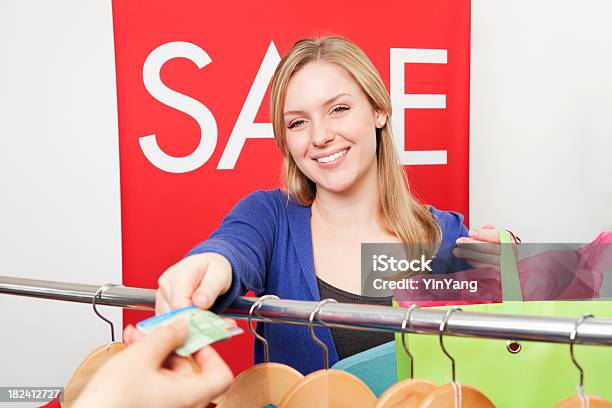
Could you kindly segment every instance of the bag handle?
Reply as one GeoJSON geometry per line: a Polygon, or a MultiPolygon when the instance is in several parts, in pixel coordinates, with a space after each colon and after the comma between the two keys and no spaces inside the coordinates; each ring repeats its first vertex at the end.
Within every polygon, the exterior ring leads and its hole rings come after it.
{"type": "Polygon", "coordinates": [[[498,229],[501,247],[500,260],[501,277],[502,297],[502,301],[523,300],[523,295],[519,275],[516,256],[513,245],[507,245],[516,243],[512,233],[506,230],[498,229]]]}

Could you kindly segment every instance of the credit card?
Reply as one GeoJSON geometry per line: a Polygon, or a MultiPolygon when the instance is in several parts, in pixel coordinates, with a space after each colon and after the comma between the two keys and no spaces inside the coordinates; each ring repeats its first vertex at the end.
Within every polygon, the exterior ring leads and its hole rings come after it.
{"type": "Polygon", "coordinates": [[[183,307],[142,321],[136,324],[136,328],[145,333],[149,334],[158,327],[168,325],[180,319],[188,321],[188,335],[184,343],[175,350],[176,354],[183,356],[188,356],[200,349],[206,346],[242,333],[243,330],[235,326],[216,314],[207,310],[200,309],[195,306],[183,307]]]}

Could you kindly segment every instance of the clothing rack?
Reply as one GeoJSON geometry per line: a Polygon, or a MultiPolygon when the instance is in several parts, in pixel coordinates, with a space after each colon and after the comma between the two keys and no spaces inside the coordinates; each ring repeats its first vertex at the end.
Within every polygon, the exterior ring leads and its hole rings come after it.
{"type": "MultiPolygon", "coordinates": [[[[579,316],[567,317],[553,317],[467,312],[457,311],[449,318],[444,334],[452,336],[463,336],[495,339],[569,343],[570,335],[579,316]]],[[[332,303],[326,303],[317,314],[316,325],[385,332],[401,332],[406,309],[372,305],[332,303]]],[[[94,296],[102,285],[81,284],[0,276],[0,294],[5,294],[84,303],[92,303],[94,296]]],[[[311,313],[319,302],[275,299],[265,299],[251,318],[256,321],[308,325],[311,313]]],[[[136,288],[119,285],[110,287],[99,294],[95,304],[142,310],[154,310],[156,290],[136,288]]],[[[586,320],[581,325],[574,344],[612,345],[612,319],[591,318],[586,320]]],[[[417,309],[412,312],[407,332],[438,334],[446,310],[417,309]]],[[[247,319],[251,308],[259,298],[253,297],[238,297],[222,314],[231,318],[247,319]]]]}

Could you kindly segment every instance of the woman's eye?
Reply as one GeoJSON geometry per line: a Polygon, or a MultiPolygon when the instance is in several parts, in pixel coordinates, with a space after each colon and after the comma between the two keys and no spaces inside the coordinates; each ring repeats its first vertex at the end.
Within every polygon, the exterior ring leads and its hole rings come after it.
{"type": "Polygon", "coordinates": [[[338,106],[334,108],[333,108],[332,112],[335,113],[341,112],[349,109],[349,107],[345,106],[338,106]]]}
{"type": "Polygon", "coordinates": [[[293,122],[291,122],[288,126],[288,128],[291,129],[295,128],[295,127],[300,125],[305,121],[301,120],[297,120],[293,122]]]}

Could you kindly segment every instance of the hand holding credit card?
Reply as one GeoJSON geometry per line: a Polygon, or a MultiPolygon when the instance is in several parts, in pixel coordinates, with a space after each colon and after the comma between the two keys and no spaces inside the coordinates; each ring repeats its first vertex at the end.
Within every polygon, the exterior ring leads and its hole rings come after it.
{"type": "Polygon", "coordinates": [[[168,325],[178,320],[186,320],[188,323],[188,335],[184,343],[174,351],[181,356],[188,356],[200,349],[206,346],[242,333],[243,330],[235,326],[221,317],[210,311],[197,308],[196,306],[189,306],[183,308],[174,310],[142,321],[136,324],[136,328],[144,333],[149,334],[158,327],[168,325]]]}

